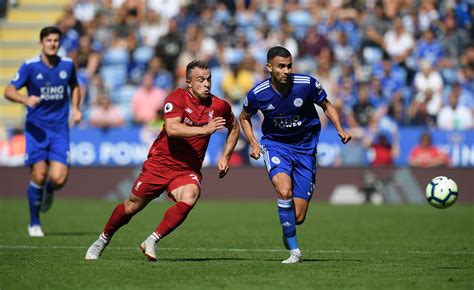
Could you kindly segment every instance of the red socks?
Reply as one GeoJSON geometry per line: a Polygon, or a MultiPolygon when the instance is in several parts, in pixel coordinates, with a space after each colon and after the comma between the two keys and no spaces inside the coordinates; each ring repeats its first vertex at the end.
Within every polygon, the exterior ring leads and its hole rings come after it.
{"type": "MultiPolygon", "coordinates": [[[[177,202],[174,206],[170,207],[165,213],[163,219],[154,232],[161,238],[162,238],[169,234],[183,222],[193,207],[183,202],[177,202]]],[[[118,229],[129,222],[133,216],[132,214],[126,214],[124,204],[118,204],[115,208],[110,217],[103,231],[103,235],[109,240],[118,229]]]]}
{"type": "Polygon", "coordinates": [[[182,223],[186,218],[188,214],[191,210],[194,207],[183,202],[176,202],[176,204],[168,209],[165,213],[163,219],[154,232],[157,233],[160,238],[164,237],[170,233],[182,223]]]}
{"type": "Polygon", "coordinates": [[[106,225],[105,226],[103,233],[107,238],[108,239],[110,239],[117,230],[124,225],[125,225],[130,221],[133,216],[132,214],[128,214],[125,212],[125,208],[123,203],[118,205],[117,205],[111,215],[106,225]]]}

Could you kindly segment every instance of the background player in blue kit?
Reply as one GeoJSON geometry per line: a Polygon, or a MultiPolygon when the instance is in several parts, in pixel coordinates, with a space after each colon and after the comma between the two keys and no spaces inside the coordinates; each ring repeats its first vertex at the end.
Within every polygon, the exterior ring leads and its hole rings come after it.
{"type": "Polygon", "coordinates": [[[250,157],[257,159],[263,154],[265,163],[269,176],[278,196],[277,204],[280,221],[282,228],[285,247],[290,250],[290,257],[282,262],[286,264],[302,262],[301,254],[296,237],[296,225],[304,222],[315,183],[317,146],[321,127],[315,104],[319,105],[336,128],[339,136],[345,145],[352,137],[343,130],[336,110],[327,98],[326,92],[315,78],[306,75],[292,74],[292,56],[286,48],[279,46],[274,46],[267,52],[267,69],[271,76],[257,85],[248,92],[240,118],[243,131],[251,147],[250,157]],[[259,144],[253,131],[251,118],[259,109],[264,115],[262,127],[263,136],[259,144]]]}
{"type": "Polygon", "coordinates": [[[81,98],[74,63],[70,58],[63,58],[57,55],[62,33],[58,27],[44,27],[40,33],[40,43],[41,53],[25,62],[5,90],[4,95],[8,100],[27,105],[27,111],[25,127],[26,145],[25,164],[31,167],[31,179],[27,190],[30,214],[30,222],[28,226],[29,235],[33,237],[44,237],[39,216],[40,211],[45,212],[51,207],[54,190],[60,189],[65,183],[68,175],[69,153],[69,113],[71,102],[73,121],[77,123],[81,120],[80,104],[81,98]],[[27,89],[27,96],[22,95],[19,91],[25,85],[27,89]]]}

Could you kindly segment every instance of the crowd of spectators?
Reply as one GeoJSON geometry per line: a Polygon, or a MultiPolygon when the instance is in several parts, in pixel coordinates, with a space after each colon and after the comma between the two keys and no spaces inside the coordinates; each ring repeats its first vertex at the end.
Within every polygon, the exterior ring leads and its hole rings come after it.
{"type": "Polygon", "coordinates": [[[271,46],[282,45],[288,48],[294,56],[294,71],[312,75],[318,78],[339,110],[346,127],[393,131],[398,126],[420,126],[435,128],[464,130],[473,128],[474,97],[474,82],[473,1],[464,0],[438,1],[426,0],[412,1],[394,0],[390,1],[364,0],[357,1],[301,0],[209,0],[205,1],[131,0],[73,0],[65,9],[57,24],[63,30],[62,53],[71,57],[76,61],[83,90],[87,125],[103,126],[102,122],[95,122],[92,113],[102,108],[107,95],[118,120],[111,120],[113,114],[107,118],[112,126],[138,124],[145,124],[153,120],[166,95],[177,86],[184,84],[185,66],[189,61],[196,58],[208,60],[212,66],[213,93],[230,101],[236,114],[240,111],[242,101],[247,91],[256,83],[267,77],[265,70],[266,52],[271,46]]]}
{"type": "MultiPolygon", "coordinates": [[[[212,93],[232,103],[234,113],[239,115],[246,92],[254,85],[268,76],[265,67],[267,50],[274,45],[286,46],[293,55],[295,72],[313,75],[320,81],[338,110],[345,127],[360,135],[360,146],[374,152],[373,158],[383,163],[390,163],[397,153],[394,144],[399,126],[416,126],[454,130],[473,129],[474,103],[474,1],[466,0],[331,0],[89,0],[71,0],[57,24],[64,32],[61,53],[76,60],[84,100],[85,126],[117,126],[157,124],[166,95],[177,86],[184,85],[185,67],[188,62],[197,58],[210,61],[212,74],[212,93]]],[[[321,113],[323,127],[328,123],[321,113]]]]}

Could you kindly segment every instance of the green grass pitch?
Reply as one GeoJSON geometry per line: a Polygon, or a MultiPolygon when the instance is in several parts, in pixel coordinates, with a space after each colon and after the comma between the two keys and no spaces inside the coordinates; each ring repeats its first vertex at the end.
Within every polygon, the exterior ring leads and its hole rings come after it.
{"type": "Polygon", "coordinates": [[[474,289],[474,205],[458,204],[442,211],[428,205],[336,206],[312,202],[305,224],[298,227],[298,237],[304,260],[302,264],[284,265],[279,262],[288,257],[288,252],[283,249],[275,202],[227,202],[200,201],[183,225],[158,244],[158,262],[147,262],[138,249],[138,244],[152,232],[171,202],[154,202],[117,233],[99,261],[84,261],[85,250],[97,237],[116,203],[99,200],[76,199],[58,199],[49,213],[42,216],[46,238],[28,238],[26,228],[28,220],[26,200],[0,199],[0,289],[220,289],[474,289]]]}

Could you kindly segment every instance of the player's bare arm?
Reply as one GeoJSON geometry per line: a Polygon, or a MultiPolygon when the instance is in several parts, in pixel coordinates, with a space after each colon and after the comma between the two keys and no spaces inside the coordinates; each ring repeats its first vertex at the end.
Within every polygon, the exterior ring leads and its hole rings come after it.
{"type": "Polygon", "coordinates": [[[227,126],[228,132],[225,146],[224,151],[218,162],[218,170],[219,178],[223,178],[227,173],[229,169],[228,163],[234,150],[238,140],[240,131],[240,127],[235,117],[234,122],[227,126]]]}
{"type": "Polygon", "coordinates": [[[244,134],[250,145],[252,149],[250,155],[250,157],[254,158],[256,160],[260,158],[260,154],[261,150],[260,145],[254,133],[251,121],[251,115],[244,109],[243,109],[240,115],[240,121],[244,134]]]}
{"type": "Polygon", "coordinates": [[[334,107],[328,99],[324,99],[319,105],[324,111],[327,117],[328,117],[335,127],[340,138],[343,144],[344,143],[345,144],[351,140],[351,135],[348,133],[344,131],[340,122],[339,116],[336,109],[334,107]]]}
{"type": "Polygon", "coordinates": [[[180,138],[195,137],[211,135],[218,130],[224,128],[226,121],[223,117],[217,117],[210,120],[207,125],[202,127],[198,127],[188,126],[182,122],[182,117],[176,117],[174,118],[166,118],[164,127],[169,137],[176,138],[180,138]]]}
{"type": "Polygon", "coordinates": [[[72,88],[72,115],[74,123],[78,124],[81,120],[82,118],[82,112],[80,111],[81,101],[81,95],[79,86],[77,84],[73,87],[72,88]]]}
{"type": "Polygon", "coordinates": [[[17,89],[12,85],[11,84],[6,87],[6,88],[4,92],[4,95],[6,99],[13,102],[23,104],[27,106],[32,108],[38,105],[41,101],[40,97],[36,96],[25,96],[19,93],[17,89]]]}

